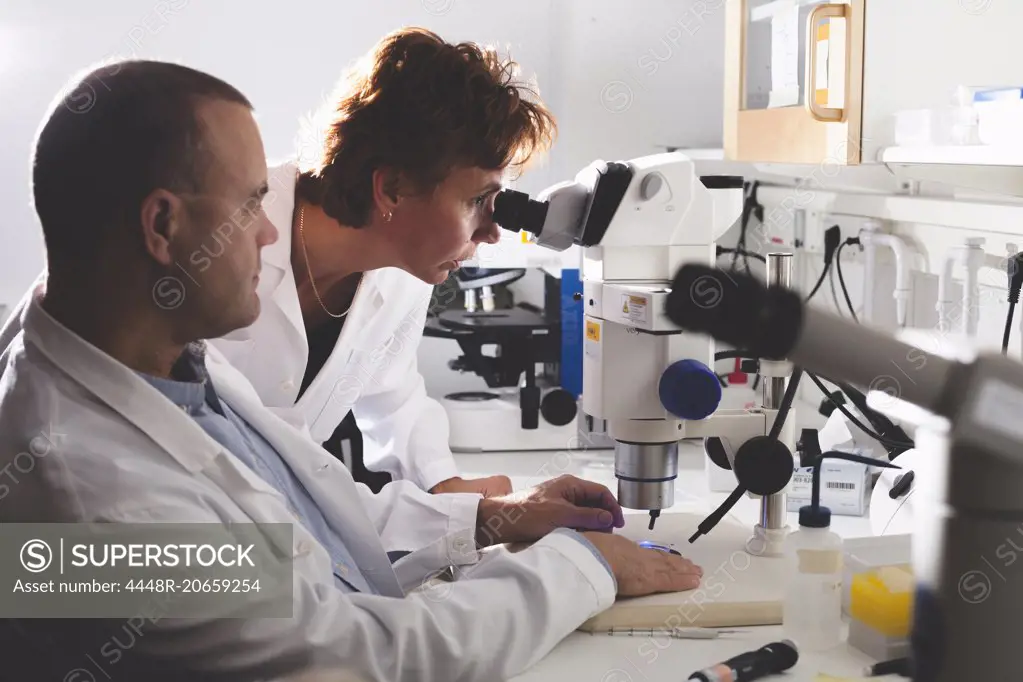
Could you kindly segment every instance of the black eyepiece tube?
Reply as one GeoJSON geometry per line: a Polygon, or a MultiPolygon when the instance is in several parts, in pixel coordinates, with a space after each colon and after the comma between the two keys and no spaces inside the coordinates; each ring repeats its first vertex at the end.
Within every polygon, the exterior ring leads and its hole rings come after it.
{"type": "Polygon", "coordinates": [[[743,349],[752,356],[776,360],[785,359],[828,380],[848,383],[869,390],[878,390],[897,395],[901,400],[946,417],[961,401],[945,402],[946,388],[961,393],[961,388],[949,383],[957,363],[903,342],[892,335],[805,305],[799,293],[782,287],[768,287],[751,275],[698,264],[686,264],[678,270],[667,298],[665,313],[671,321],[685,331],[707,335],[734,347],[743,349]]]}
{"type": "Polygon", "coordinates": [[[542,231],[546,218],[549,203],[531,199],[528,194],[513,190],[507,189],[501,191],[495,196],[493,220],[503,229],[515,232],[525,231],[539,237],[542,231]]]}
{"type": "Polygon", "coordinates": [[[741,348],[755,357],[780,360],[788,357],[796,344],[803,326],[803,304],[798,294],[782,287],[768,287],[750,275],[697,264],[687,264],[677,272],[666,305],[666,314],[675,324],[688,331],[706,334],[733,347],[741,348]]]}

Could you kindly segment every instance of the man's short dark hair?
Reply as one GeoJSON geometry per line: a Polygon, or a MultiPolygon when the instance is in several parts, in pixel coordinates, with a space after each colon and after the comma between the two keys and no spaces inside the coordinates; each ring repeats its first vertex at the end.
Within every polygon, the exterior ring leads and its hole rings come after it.
{"type": "Polygon", "coordinates": [[[51,269],[55,262],[69,265],[96,253],[95,247],[113,231],[137,222],[143,198],[157,188],[180,192],[196,192],[201,187],[207,161],[202,127],[196,113],[198,104],[205,100],[225,100],[252,108],[248,100],[234,87],[211,75],[180,65],[158,61],[132,60],[100,66],[72,84],[51,110],[37,137],[33,165],[33,192],[35,208],[41,222],[51,269]]]}

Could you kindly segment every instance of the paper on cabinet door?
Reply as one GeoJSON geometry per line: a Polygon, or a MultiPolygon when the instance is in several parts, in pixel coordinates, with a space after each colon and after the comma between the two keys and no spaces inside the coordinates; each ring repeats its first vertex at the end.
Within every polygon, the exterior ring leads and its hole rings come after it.
{"type": "Polygon", "coordinates": [[[772,87],[768,107],[772,108],[799,105],[799,9],[797,3],[793,0],[785,7],[778,9],[772,18],[772,54],[771,59],[772,87]]]}

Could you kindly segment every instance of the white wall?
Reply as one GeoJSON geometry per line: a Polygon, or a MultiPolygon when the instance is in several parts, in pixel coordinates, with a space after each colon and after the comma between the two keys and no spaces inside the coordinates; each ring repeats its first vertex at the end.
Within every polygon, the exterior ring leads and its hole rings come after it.
{"type": "Polygon", "coordinates": [[[570,0],[557,3],[554,13],[563,29],[550,62],[563,93],[559,114],[562,124],[561,138],[552,165],[565,178],[596,158],[610,160],[654,153],[666,145],[720,147],[722,135],[724,9],[706,10],[707,3],[694,0],[648,0],[640,5],[619,0],[570,0]]]}

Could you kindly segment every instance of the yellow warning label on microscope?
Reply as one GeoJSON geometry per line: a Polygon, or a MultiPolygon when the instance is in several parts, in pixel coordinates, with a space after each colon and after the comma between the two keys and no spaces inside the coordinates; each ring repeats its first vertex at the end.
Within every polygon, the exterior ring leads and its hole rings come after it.
{"type": "Polygon", "coordinates": [[[650,323],[647,318],[648,304],[648,300],[645,296],[627,295],[622,295],[622,302],[623,305],[622,310],[623,314],[632,322],[639,324],[650,323]]]}

